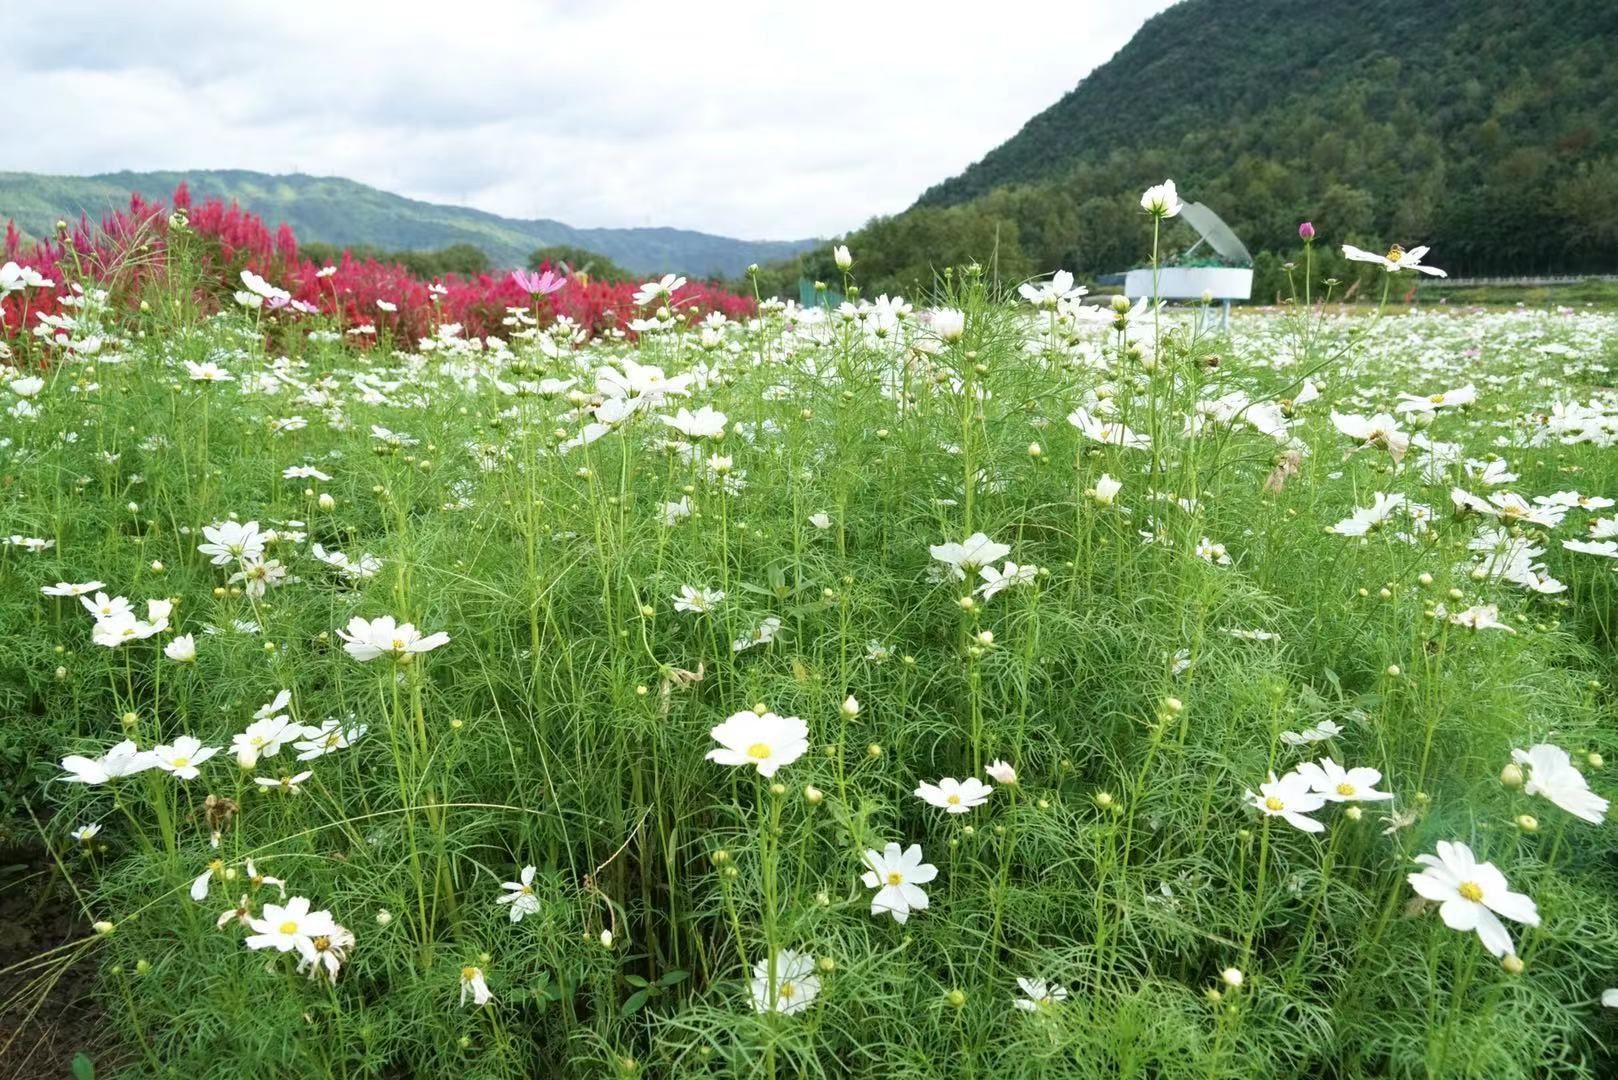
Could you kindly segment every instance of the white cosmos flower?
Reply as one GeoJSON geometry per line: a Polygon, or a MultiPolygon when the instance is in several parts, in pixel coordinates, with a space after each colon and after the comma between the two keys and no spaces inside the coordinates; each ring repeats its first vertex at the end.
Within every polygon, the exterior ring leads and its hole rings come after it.
{"type": "Polygon", "coordinates": [[[155,767],[169,773],[179,780],[189,780],[197,778],[200,774],[198,766],[219,753],[219,747],[205,747],[195,736],[181,735],[171,744],[160,744],[152,749],[155,767]]]}
{"type": "Polygon", "coordinates": [[[311,942],[315,954],[313,959],[301,956],[296,970],[301,973],[307,972],[313,980],[323,975],[332,983],[336,982],[341,966],[346,960],[348,951],[356,942],[355,935],[346,928],[333,922],[329,932],[314,937],[311,942]]]}
{"type": "Polygon", "coordinates": [[[254,951],[269,948],[284,953],[296,950],[302,958],[311,963],[316,961],[318,953],[314,944],[314,938],[332,934],[337,925],[328,911],[310,911],[311,903],[306,897],[294,896],[284,906],[266,902],[259,917],[247,919],[247,924],[254,933],[245,939],[246,946],[254,951]]]}
{"type": "Polygon", "coordinates": [[[815,970],[815,957],[789,949],[780,949],[774,954],[774,994],[771,993],[770,961],[767,957],[756,961],[753,967],[753,977],[750,983],[750,994],[754,1010],[760,1013],[774,1011],[788,1016],[806,1010],[822,988],[815,970]]]}
{"type": "Polygon", "coordinates": [[[887,912],[900,924],[907,922],[911,910],[925,910],[929,905],[928,897],[921,886],[936,879],[937,867],[924,862],[920,845],[913,844],[902,852],[899,843],[889,842],[882,853],[867,848],[862,859],[868,868],[861,877],[865,886],[877,890],[871,901],[871,914],[878,917],[887,912]]]}
{"type": "Polygon", "coordinates": [[[255,720],[242,732],[233,737],[231,749],[240,767],[247,770],[255,767],[260,757],[272,757],[277,755],[283,746],[303,736],[306,730],[300,725],[293,723],[287,715],[280,715],[255,720]]]}
{"type": "Polygon", "coordinates": [[[957,342],[964,336],[966,317],[963,311],[952,308],[940,308],[925,313],[925,321],[939,339],[945,342],[957,342]]]}
{"type": "Polygon", "coordinates": [[[203,527],[203,534],[208,542],[198,546],[198,551],[211,556],[212,565],[225,566],[241,560],[258,560],[262,558],[267,540],[260,532],[258,522],[254,521],[243,523],[228,520],[203,527]]]}
{"type": "Polygon", "coordinates": [[[1110,506],[1114,504],[1117,495],[1123,486],[1122,482],[1115,479],[1104,472],[1097,480],[1094,487],[1086,493],[1100,506],[1110,506]]]}
{"type": "Polygon", "coordinates": [[[1320,809],[1327,801],[1324,796],[1310,790],[1309,779],[1298,772],[1290,772],[1278,780],[1272,772],[1267,782],[1261,785],[1259,793],[1246,792],[1245,801],[1267,816],[1282,818],[1295,827],[1305,832],[1316,833],[1324,831],[1326,825],[1306,815],[1320,809]]]}
{"type": "Polygon", "coordinates": [[[185,363],[190,379],[197,382],[216,383],[234,381],[234,376],[214,362],[210,361],[199,363],[188,360],[185,363]]]}
{"type": "Polygon", "coordinates": [[[190,633],[177,636],[165,645],[164,654],[171,662],[186,664],[195,662],[197,657],[197,650],[194,636],[190,633]]]}
{"type": "Polygon", "coordinates": [[[986,565],[979,569],[979,576],[985,582],[975,591],[986,600],[991,599],[1000,592],[1012,586],[1029,584],[1034,581],[1039,571],[1037,566],[1020,566],[1008,560],[1002,569],[997,570],[992,566],[986,565]]]}
{"type": "Polygon", "coordinates": [[[99,592],[93,598],[80,596],[81,603],[92,616],[99,621],[128,613],[130,609],[130,601],[123,596],[110,597],[104,592],[99,592]]]}
{"type": "Polygon", "coordinates": [[[1308,762],[1298,765],[1295,771],[1306,778],[1312,791],[1323,796],[1330,802],[1380,801],[1393,798],[1392,794],[1375,790],[1375,785],[1383,779],[1380,771],[1369,767],[1345,769],[1329,757],[1315,762],[1308,762]]]}
{"type": "Polygon", "coordinates": [[[993,793],[993,788],[974,777],[961,780],[945,777],[936,784],[922,782],[915,791],[915,795],[932,806],[943,809],[952,814],[963,814],[985,803],[993,793]]]}
{"type": "Polygon", "coordinates": [[[998,784],[1009,786],[1016,785],[1019,780],[1015,768],[1003,760],[997,759],[985,767],[985,773],[998,784]]]}
{"type": "Polygon", "coordinates": [[[1068,422],[1077,429],[1082,436],[1096,442],[1141,451],[1149,450],[1151,446],[1151,436],[1135,432],[1123,424],[1101,420],[1084,407],[1079,407],[1068,415],[1068,422]]]}
{"type": "Polygon", "coordinates": [[[460,1004],[463,1008],[470,997],[474,1005],[480,1007],[488,1004],[493,1001],[493,996],[488,986],[482,969],[476,966],[468,965],[461,969],[460,978],[460,1004]]]}
{"type": "Polygon", "coordinates": [[[502,883],[501,888],[506,891],[497,898],[497,903],[510,905],[508,910],[510,922],[517,923],[528,915],[536,913],[541,909],[533,888],[533,883],[536,873],[536,867],[531,864],[522,868],[518,881],[502,883]]]}
{"type": "Polygon", "coordinates": [[[751,709],[734,714],[711,730],[711,737],[721,745],[705,754],[706,759],[723,765],[756,767],[759,774],[766,779],[773,777],[778,769],[795,761],[808,750],[807,723],[796,717],[783,717],[768,711],[761,714],[751,709]]]}
{"type": "Polygon", "coordinates": [[[1329,527],[1330,531],[1342,536],[1363,537],[1385,523],[1406,501],[1406,496],[1401,493],[1389,494],[1377,491],[1374,496],[1372,507],[1356,508],[1351,516],[1329,527]]]}
{"type": "Polygon", "coordinates": [[[1013,1005],[1017,1010],[1032,1013],[1057,1006],[1068,999],[1069,992],[1066,987],[1040,979],[1033,979],[1018,977],[1016,981],[1024,996],[1014,1000],[1013,1005]]]}
{"type": "Polygon", "coordinates": [[[977,532],[960,543],[951,542],[930,546],[929,551],[934,559],[944,563],[955,580],[965,580],[968,571],[984,567],[1010,553],[1010,546],[993,541],[982,532],[977,532]]]}
{"type": "Polygon", "coordinates": [[[259,787],[266,790],[275,790],[287,795],[296,795],[301,794],[301,785],[312,777],[312,771],[307,770],[290,776],[284,775],[278,778],[264,777],[254,777],[254,783],[259,787]]]}
{"type": "Polygon", "coordinates": [[[1406,252],[1399,244],[1392,245],[1385,256],[1363,250],[1344,243],[1341,249],[1344,257],[1352,261],[1367,262],[1381,265],[1388,273],[1396,273],[1403,270],[1412,269],[1431,276],[1447,277],[1447,273],[1439,268],[1422,265],[1421,260],[1430,248],[1426,246],[1419,246],[1406,252]]]}
{"type": "Polygon", "coordinates": [[[368,725],[352,723],[346,724],[334,718],[329,718],[318,727],[304,726],[301,730],[303,738],[293,743],[293,749],[298,750],[297,760],[302,761],[314,760],[333,752],[350,747],[367,733],[368,725]]]}
{"type": "Polygon", "coordinates": [[[1400,429],[1394,417],[1386,413],[1376,414],[1368,418],[1354,414],[1343,414],[1333,411],[1330,415],[1333,424],[1340,433],[1360,442],[1363,446],[1387,450],[1395,463],[1401,462],[1411,444],[1411,436],[1400,429]]]}
{"type": "Polygon", "coordinates": [[[1440,409],[1458,407],[1475,403],[1477,396],[1476,388],[1471,383],[1454,390],[1422,396],[1401,392],[1394,409],[1395,413],[1420,412],[1434,412],[1440,409]]]}
{"type": "Polygon", "coordinates": [[[1282,731],[1278,737],[1283,744],[1296,747],[1329,740],[1342,732],[1341,726],[1330,720],[1322,720],[1319,724],[1306,728],[1302,732],[1282,731]]]}
{"type": "Polygon", "coordinates": [[[1427,900],[1440,904],[1439,914],[1446,925],[1455,930],[1476,933],[1488,951],[1498,958],[1514,951],[1512,939],[1497,915],[1536,928],[1540,923],[1537,907],[1531,897],[1510,891],[1505,877],[1491,862],[1478,863],[1468,846],[1458,841],[1438,841],[1435,855],[1421,854],[1414,859],[1426,869],[1407,875],[1407,880],[1418,895],[1427,900]]]}
{"type": "Polygon", "coordinates": [[[672,598],[674,602],[674,609],[678,612],[701,614],[708,612],[722,601],[726,595],[723,591],[681,585],[680,594],[672,598]]]}
{"type": "Polygon", "coordinates": [[[69,755],[61,760],[61,768],[69,774],[61,779],[68,782],[98,785],[144,771],[156,765],[156,760],[151,751],[138,751],[134,742],[130,740],[124,740],[111,748],[99,758],[90,758],[79,755],[69,755]]]}
{"type": "Polygon", "coordinates": [[[344,650],[358,662],[368,662],[381,656],[390,655],[396,661],[403,662],[414,655],[428,652],[448,643],[451,637],[443,631],[424,636],[410,623],[399,623],[391,616],[382,616],[370,621],[357,616],[350,621],[345,630],[338,630],[338,636],[345,641],[344,650]]]}
{"type": "Polygon", "coordinates": [[[1541,796],[1574,816],[1593,824],[1603,824],[1610,803],[1589,789],[1588,781],[1572,764],[1568,751],[1552,744],[1541,743],[1530,747],[1527,751],[1513,749],[1512,758],[1519,765],[1527,766],[1529,774],[1523,789],[1526,794],[1541,796]]]}
{"type": "Polygon", "coordinates": [[[247,269],[243,269],[240,274],[241,281],[248,291],[261,299],[274,299],[286,301],[291,299],[290,293],[271,284],[262,277],[247,269]]]}
{"type": "Polygon", "coordinates": [[[1608,540],[1593,541],[1563,540],[1562,545],[1565,549],[1581,553],[1609,558],[1618,559],[1618,541],[1608,540]]]}
{"type": "Polygon", "coordinates": [[[650,305],[655,301],[672,299],[673,294],[686,284],[686,278],[671,273],[663,275],[658,281],[642,284],[633,297],[637,305],[643,307],[650,305]]]}
{"type": "Polygon", "coordinates": [[[1149,187],[1141,196],[1140,203],[1143,210],[1154,216],[1171,219],[1180,213],[1181,205],[1173,179],[1169,179],[1160,184],[1149,187]]]}
{"type": "Polygon", "coordinates": [[[662,421],[690,439],[717,439],[724,435],[728,417],[705,404],[695,414],[682,407],[675,416],[661,416],[662,421]]]}
{"type": "Polygon", "coordinates": [[[70,835],[74,839],[82,843],[89,844],[101,831],[101,827],[97,822],[75,828],[70,835]]]}
{"type": "Polygon", "coordinates": [[[1618,1008],[1618,988],[1604,990],[1600,998],[1601,1003],[1604,1007],[1613,1008],[1618,1008]]]}
{"type": "Polygon", "coordinates": [[[1516,630],[1498,620],[1498,605],[1489,605],[1477,605],[1450,615],[1448,621],[1452,624],[1476,631],[1488,629],[1496,629],[1515,635],[1516,630]]]}
{"type": "Polygon", "coordinates": [[[77,584],[62,582],[42,587],[41,591],[44,595],[54,597],[82,597],[86,594],[105,587],[105,583],[98,581],[91,581],[77,584]]]}

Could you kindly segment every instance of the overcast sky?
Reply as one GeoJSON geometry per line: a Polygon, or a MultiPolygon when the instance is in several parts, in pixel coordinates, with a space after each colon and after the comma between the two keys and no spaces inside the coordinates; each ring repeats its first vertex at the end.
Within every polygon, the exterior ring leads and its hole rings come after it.
{"type": "Polygon", "coordinates": [[[76,174],[131,169],[238,168],[344,176],[413,197],[586,226],[671,225],[748,238],[786,239],[840,233],[909,205],[922,190],[976,160],[1111,56],[1165,1],[1036,0],[991,4],[938,0],[871,0],[865,3],[704,0],[683,4],[598,0],[291,0],[251,4],[234,0],[88,0],[70,5],[31,4],[6,2],[0,83],[7,87],[4,169],[76,174]]]}

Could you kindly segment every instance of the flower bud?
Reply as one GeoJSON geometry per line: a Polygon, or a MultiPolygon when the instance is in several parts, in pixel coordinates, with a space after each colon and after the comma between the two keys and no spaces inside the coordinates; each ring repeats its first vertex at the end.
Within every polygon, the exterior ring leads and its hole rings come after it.
{"type": "Polygon", "coordinates": [[[1316,234],[1315,228],[1311,222],[1305,221],[1298,226],[1298,233],[1301,239],[1307,243],[1312,241],[1316,234]]]}
{"type": "Polygon", "coordinates": [[[1220,978],[1230,989],[1238,989],[1243,985],[1244,979],[1244,975],[1242,971],[1235,967],[1228,967],[1221,972],[1220,978]]]}
{"type": "Polygon", "coordinates": [[[1505,787],[1515,789],[1523,786],[1525,777],[1521,768],[1516,762],[1510,762],[1501,770],[1500,781],[1505,787]]]}
{"type": "Polygon", "coordinates": [[[1523,961],[1514,953],[1509,953],[1501,960],[1501,967],[1508,975],[1515,976],[1519,975],[1523,972],[1525,965],[1523,961]]]}

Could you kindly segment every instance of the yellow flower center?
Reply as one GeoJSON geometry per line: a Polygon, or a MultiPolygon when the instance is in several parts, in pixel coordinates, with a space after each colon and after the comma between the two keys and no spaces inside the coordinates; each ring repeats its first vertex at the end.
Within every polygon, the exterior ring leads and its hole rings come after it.
{"type": "Polygon", "coordinates": [[[463,981],[469,982],[473,980],[477,977],[478,973],[477,969],[472,966],[466,966],[462,968],[461,976],[463,981]]]}
{"type": "Polygon", "coordinates": [[[1483,890],[1477,883],[1470,881],[1462,883],[1458,889],[1459,894],[1467,900],[1475,903],[1481,901],[1483,897],[1483,890]]]}
{"type": "Polygon", "coordinates": [[[313,938],[312,944],[316,951],[321,952],[327,951],[330,947],[330,941],[328,937],[324,936],[313,938]]]}
{"type": "Polygon", "coordinates": [[[1285,809],[1285,803],[1279,798],[1273,795],[1267,797],[1264,801],[1265,808],[1273,812],[1279,812],[1285,809]]]}
{"type": "Polygon", "coordinates": [[[768,744],[761,742],[757,742],[748,747],[747,754],[750,758],[761,761],[767,759],[771,754],[771,750],[768,744]]]}
{"type": "Polygon", "coordinates": [[[1399,244],[1394,244],[1388,249],[1387,258],[1390,262],[1399,262],[1405,255],[1405,250],[1399,244]]]}
{"type": "Polygon", "coordinates": [[[1436,393],[1429,396],[1429,401],[1435,404],[1442,404],[1445,399],[1445,395],[1442,393],[1436,393]]]}
{"type": "Polygon", "coordinates": [[[1350,783],[1345,781],[1336,786],[1336,792],[1345,797],[1350,797],[1356,794],[1356,787],[1350,783]]]}
{"type": "Polygon", "coordinates": [[[890,871],[886,876],[887,885],[896,886],[903,883],[903,879],[902,874],[897,871],[890,871]]]}
{"type": "Polygon", "coordinates": [[[959,805],[961,801],[961,797],[957,794],[951,794],[946,798],[949,805],[959,805]]]}
{"type": "Polygon", "coordinates": [[[403,652],[406,648],[406,643],[404,639],[396,637],[392,641],[392,650],[398,652],[403,652]]]}
{"type": "Polygon", "coordinates": [[[782,983],[778,990],[778,998],[789,1000],[794,997],[797,991],[795,984],[789,981],[782,983]]]}
{"type": "Polygon", "coordinates": [[[288,920],[279,925],[279,933],[288,935],[295,934],[299,928],[299,924],[294,920],[288,920]]]}
{"type": "Polygon", "coordinates": [[[176,768],[184,768],[190,766],[190,758],[186,756],[177,756],[172,759],[171,764],[176,768]]]}

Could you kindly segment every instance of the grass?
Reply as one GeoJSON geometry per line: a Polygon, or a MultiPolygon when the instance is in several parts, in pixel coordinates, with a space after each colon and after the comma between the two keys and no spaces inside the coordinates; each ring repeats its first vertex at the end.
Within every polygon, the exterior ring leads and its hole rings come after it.
{"type": "Polygon", "coordinates": [[[1266,1077],[1612,1075],[1600,991],[1618,983],[1614,833],[1500,781],[1514,747],[1562,745],[1598,792],[1612,790],[1612,562],[1560,546],[1603,514],[1577,507],[1554,529],[1516,521],[1567,591],[1542,595],[1483,570],[1467,545],[1497,521],[1452,510],[1450,491],[1618,494],[1610,421],[1546,423],[1554,404],[1581,401],[1612,417],[1618,322],[1598,314],[1243,315],[1226,336],[1199,334],[1177,313],[1084,316],[1019,303],[976,267],[943,277],[932,305],[960,316],[807,313],[767,304],[757,320],[699,331],[671,308],[660,331],[584,345],[514,314],[505,342],[440,338],[427,350],[360,350],[344,335],[235,310],[197,315],[183,272],[151,281],[144,314],[92,301],[79,309],[81,352],[16,341],[0,458],[0,617],[0,690],[16,820],[35,820],[56,869],[43,901],[72,906],[99,929],[17,967],[23,1005],[67,965],[94,966],[109,1039],[102,1066],[130,1076],[1041,1076],[1266,1077]],[[1538,904],[1538,928],[1508,922],[1520,974],[1413,902],[1414,855],[1463,841],[1538,904]],[[353,932],[335,981],[297,973],[297,954],[251,949],[227,910],[281,904],[277,887],[249,880],[247,860],[353,932]],[[1323,806],[1316,835],[1246,805],[1268,774],[1323,757],[1379,770],[1391,801],[1323,806]],[[222,750],[187,781],[157,767],[101,786],[64,783],[56,761],[132,738],[143,752],[186,733],[222,750]],[[808,750],[769,776],[707,760],[715,725],[755,707],[805,721],[808,750]],[[1477,402],[1402,423],[1459,450],[1357,446],[1331,418],[1475,383],[1477,402]],[[293,744],[241,768],[228,746],[282,690],[292,723],[366,729],[348,747],[302,763],[293,744]],[[78,599],[42,596],[44,585],[95,581],[110,595],[175,602],[160,633],[105,648],[78,599]],[[872,911],[864,852],[917,843],[938,873],[906,923],[872,911]],[[928,550],[979,531],[1037,572],[987,599],[928,550]],[[350,657],[338,631],[385,614],[450,640],[405,662],[350,657]],[[254,596],[258,560],[209,561],[204,527],[257,521],[286,577],[254,596]],[[1001,759],[1019,775],[962,815],[916,797],[918,784],[976,776],[1001,759]],[[1381,491],[1432,508],[1354,538],[1327,532],[1381,491]],[[722,438],[688,439],[657,417],[708,404],[726,414],[722,438]],[[1151,438],[1145,451],[1087,438],[1068,418],[1078,408],[1151,438]],[[788,948],[811,958],[790,972],[808,1007],[783,1015],[783,977],[748,980],[788,948]],[[629,418],[596,430],[603,389],[630,380],[642,391],[629,418]],[[536,869],[520,923],[497,900],[525,865],[536,869]],[[1067,997],[1020,1010],[1018,977],[1060,985],[1067,997]],[[1465,629],[1451,615],[1487,604],[1516,632],[1465,629]],[[683,585],[725,594],[705,612],[675,610],[683,585]],[[350,575],[314,556],[314,545],[377,563],[350,575]],[[1490,489],[1476,474],[1494,456],[1518,478],[1490,489]],[[1329,720],[1341,733],[1310,746],[1283,740],[1329,720]],[[194,663],[164,656],[178,634],[195,636],[194,663]],[[230,382],[196,381],[186,363],[219,365],[230,382]],[[1093,495],[1104,473],[1123,484],[1110,505],[1093,495]],[[258,785],[308,772],[295,794],[258,785]],[[462,1003],[477,976],[493,1001],[462,1003]]]}

